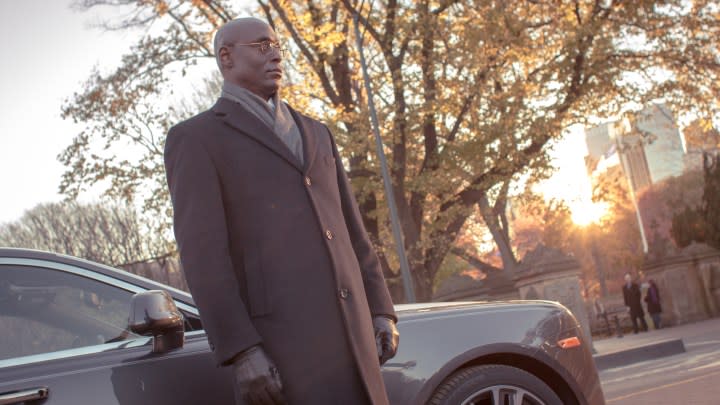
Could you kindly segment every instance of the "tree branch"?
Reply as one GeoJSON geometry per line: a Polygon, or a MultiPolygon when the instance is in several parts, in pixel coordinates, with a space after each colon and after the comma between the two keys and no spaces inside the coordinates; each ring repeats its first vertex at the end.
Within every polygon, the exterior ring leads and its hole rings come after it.
{"type": "Polygon", "coordinates": [[[496,271],[501,271],[502,269],[494,266],[481,260],[468,252],[464,249],[457,247],[453,247],[450,251],[455,255],[464,260],[477,269],[485,273],[496,271]]]}

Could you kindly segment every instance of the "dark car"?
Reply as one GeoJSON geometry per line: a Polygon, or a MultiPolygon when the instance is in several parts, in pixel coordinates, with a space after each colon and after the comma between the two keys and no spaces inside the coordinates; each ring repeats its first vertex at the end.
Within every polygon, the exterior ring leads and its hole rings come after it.
{"type": "MultiPolygon", "coordinates": [[[[0,405],[11,404],[233,404],[233,394],[228,369],[216,367],[196,308],[189,294],[129,273],[72,257],[22,249],[0,249],[0,405]]],[[[604,404],[600,383],[590,351],[577,322],[567,309],[556,303],[541,301],[482,303],[434,303],[397,306],[401,344],[396,357],[382,367],[391,404],[604,404]]]]}

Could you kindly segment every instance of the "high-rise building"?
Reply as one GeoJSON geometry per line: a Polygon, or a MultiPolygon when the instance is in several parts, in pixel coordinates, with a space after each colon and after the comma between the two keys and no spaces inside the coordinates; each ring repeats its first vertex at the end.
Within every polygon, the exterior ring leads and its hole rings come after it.
{"type": "Polygon", "coordinates": [[[619,152],[619,159],[622,164],[623,170],[633,190],[641,190],[652,184],[652,180],[649,166],[647,158],[644,139],[636,132],[627,132],[617,139],[619,152]]]}
{"type": "Polygon", "coordinates": [[[648,251],[648,245],[646,225],[636,198],[642,190],[669,177],[682,175],[685,164],[685,148],[684,141],[669,110],[663,104],[654,104],[635,114],[633,125],[628,119],[608,123],[586,130],[586,141],[589,153],[585,160],[593,187],[601,191],[618,187],[626,188],[635,209],[644,251],[648,251]]]}
{"type": "Polygon", "coordinates": [[[652,184],[672,176],[677,176],[683,173],[685,151],[684,142],[670,111],[663,104],[654,104],[636,114],[634,125],[627,120],[606,123],[586,130],[586,141],[588,149],[586,160],[588,172],[596,184],[602,178],[602,174],[610,167],[620,164],[633,191],[637,192],[652,184]]]}
{"type": "Polygon", "coordinates": [[[608,122],[585,130],[585,136],[588,152],[588,156],[598,161],[610,148],[614,142],[612,134],[616,132],[617,122],[608,122]]]}
{"type": "Polygon", "coordinates": [[[664,104],[655,104],[646,108],[637,114],[633,133],[639,133],[644,139],[643,144],[651,183],[656,183],[669,177],[682,175],[684,167],[684,156],[686,152],[683,138],[677,126],[670,110],[664,104]]]}

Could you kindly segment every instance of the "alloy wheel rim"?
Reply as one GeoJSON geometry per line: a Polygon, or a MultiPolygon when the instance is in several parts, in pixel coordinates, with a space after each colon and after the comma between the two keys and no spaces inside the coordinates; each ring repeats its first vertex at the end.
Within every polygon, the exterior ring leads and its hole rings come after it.
{"type": "Polygon", "coordinates": [[[523,388],[511,385],[495,385],[481,389],[473,393],[460,404],[463,405],[546,405],[546,403],[535,395],[527,390],[523,388]]]}

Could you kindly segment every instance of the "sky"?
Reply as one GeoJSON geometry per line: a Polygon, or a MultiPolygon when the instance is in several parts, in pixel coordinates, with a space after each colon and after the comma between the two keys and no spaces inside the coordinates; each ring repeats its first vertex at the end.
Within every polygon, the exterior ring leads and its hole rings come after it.
{"type": "Polygon", "coordinates": [[[550,154],[553,164],[557,169],[550,179],[543,181],[537,188],[542,191],[546,198],[555,198],[564,200],[572,212],[572,220],[579,225],[585,225],[600,219],[607,209],[604,205],[591,202],[592,189],[590,179],[587,175],[587,171],[584,158],[588,153],[587,146],[585,142],[584,130],[582,126],[576,125],[567,129],[563,137],[554,144],[550,154]]]}
{"type": "Polygon", "coordinates": [[[56,157],[83,127],[60,118],[62,103],[79,89],[94,67],[116,65],[138,33],[126,32],[104,32],[98,29],[88,29],[90,24],[98,21],[98,13],[79,13],[68,8],[70,1],[46,0],[0,0],[0,124],[0,183],[3,191],[0,200],[0,223],[16,220],[27,210],[38,204],[63,199],[57,192],[63,168],[56,157]]]}
{"type": "MultiPolygon", "coordinates": [[[[90,26],[109,16],[107,9],[81,13],[70,9],[71,0],[0,0],[0,85],[0,183],[2,190],[0,201],[0,224],[18,220],[24,212],[39,204],[61,200],[58,189],[64,168],[56,158],[83,128],[82,124],[74,124],[61,118],[61,105],[79,89],[94,67],[108,72],[119,63],[122,56],[141,33],[136,31],[119,31],[107,32],[90,26]]],[[[589,203],[590,185],[585,173],[583,157],[587,152],[581,128],[574,128],[562,141],[557,143],[552,154],[559,169],[541,188],[549,195],[566,200],[575,213],[580,213],[589,203]]],[[[81,198],[86,201],[97,199],[95,195],[85,195],[81,198]]]]}

